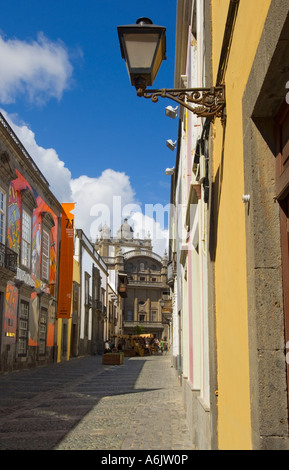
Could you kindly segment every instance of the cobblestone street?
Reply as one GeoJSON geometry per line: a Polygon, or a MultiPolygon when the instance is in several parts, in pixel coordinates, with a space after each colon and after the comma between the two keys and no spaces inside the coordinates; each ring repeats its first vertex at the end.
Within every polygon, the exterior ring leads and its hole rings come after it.
{"type": "Polygon", "coordinates": [[[193,450],[182,403],[181,390],[169,356],[157,356],[125,358],[122,366],[103,366],[101,356],[96,356],[73,359],[67,362],[7,374],[0,376],[0,450],[129,450],[174,450],[178,451],[193,450]]]}

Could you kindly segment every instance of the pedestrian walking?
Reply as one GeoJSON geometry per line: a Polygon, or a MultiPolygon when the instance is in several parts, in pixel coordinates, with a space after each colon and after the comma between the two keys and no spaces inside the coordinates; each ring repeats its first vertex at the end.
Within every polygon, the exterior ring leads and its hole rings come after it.
{"type": "Polygon", "coordinates": [[[104,354],[108,353],[109,351],[110,353],[110,346],[108,341],[106,340],[104,344],[104,354]]]}

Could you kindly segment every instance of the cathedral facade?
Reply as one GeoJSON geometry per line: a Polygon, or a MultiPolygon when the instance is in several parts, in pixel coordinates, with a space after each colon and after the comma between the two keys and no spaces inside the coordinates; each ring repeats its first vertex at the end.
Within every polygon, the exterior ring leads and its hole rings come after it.
{"type": "Polygon", "coordinates": [[[120,298],[120,313],[121,317],[120,330],[116,334],[132,335],[138,332],[151,335],[158,339],[165,339],[169,342],[170,334],[170,325],[171,307],[169,297],[169,289],[167,285],[167,259],[166,252],[163,257],[153,252],[150,238],[142,239],[134,237],[134,233],[126,218],[117,233],[116,237],[111,236],[109,228],[105,225],[100,231],[100,238],[96,243],[96,248],[109,268],[109,281],[120,298]]]}

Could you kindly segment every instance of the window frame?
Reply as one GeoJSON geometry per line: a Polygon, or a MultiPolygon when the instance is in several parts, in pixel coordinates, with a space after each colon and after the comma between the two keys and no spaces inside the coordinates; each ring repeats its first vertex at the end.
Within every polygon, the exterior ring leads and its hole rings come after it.
{"type": "Polygon", "coordinates": [[[139,321],[140,323],[144,323],[146,320],[146,314],[144,312],[140,312],[139,315],[139,321]]]}
{"type": "Polygon", "coordinates": [[[54,219],[51,212],[45,211],[41,213],[41,223],[42,221],[41,230],[41,279],[49,284],[50,280],[51,254],[52,233],[52,229],[55,225],[54,219]],[[44,252],[44,233],[46,233],[48,237],[48,245],[47,247],[48,251],[48,255],[46,255],[47,265],[47,271],[48,272],[44,273],[43,260],[45,255],[44,252]]]}
{"type": "Polygon", "coordinates": [[[30,305],[29,301],[23,300],[23,298],[20,302],[19,314],[18,327],[18,356],[25,357],[27,356],[28,348],[29,325],[30,305]],[[25,345],[24,346],[23,349],[19,349],[21,344],[25,345]],[[24,305],[27,310],[25,314],[24,313],[24,308],[23,310],[24,305]],[[25,328],[24,323],[26,323],[26,327],[25,328]],[[24,331],[26,333],[21,333],[24,331]]]}
{"type": "Polygon", "coordinates": [[[21,254],[20,261],[22,266],[28,270],[31,270],[32,246],[32,212],[28,211],[26,207],[25,206],[22,210],[21,219],[21,254]],[[30,239],[28,239],[24,238],[24,218],[26,215],[28,220],[29,218],[29,231],[28,235],[30,235],[30,239]],[[24,246],[25,248],[25,255],[24,252],[24,246]],[[26,254],[27,256],[27,262],[26,259],[26,254]]]}
{"type": "Polygon", "coordinates": [[[37,202],[35,197],[32,191],[28,188],[21,190],[21,229],[20,252],[20,263],[21,267],[27,271],[31,271],[32,267],[32,243],[33,221],[33,211],[37,206],[37,202]],[[24,240],[27,242],[29,249],[29,260],[28,267],[24,262],[23,238],[24,214],[25,212],[30,219],[30,240],[24,240]]]}
{"type": "MultiPolygon", "coordinates": [[[[0,204],[0,242],[4,245],[6,245],[6,235],[7,215],[7,193],[0,185],[0,194],[4,195],[3,196],[3,207],[2,209],[0,204]],[[1,216],[3,216],[3,221],[2,236],[1,234],[1,216]]],[[[0,203],[1,201],[1,196],[0,198],[0,203]]]]}
{"type": "Polygon", "coordinates": [[[41,278],[49,283],[50,273],[50,241],[51,233],[50,231],[47,227],[43,226],[42,229],[41,250],[41,278]],[[46,254],[44,249],[45,247],[44,239],[46,235],[47,237],[47,252],[46,254]]]}
{"type": "Polygon", "coordinates": [[[134,314],[133,310],[129,309],[126,312],[126,321],[130,322],[134,321],[134,314]]]}
{"type": "Polygon", "coordinates": [[[42,307],[40,311],[39,322],[39,336],[38,351],[40,356],[45,356],[46,352],[47,333],[48,325],[48,312],[47,308],[42,307]]]}
{"type": "Polygon", "coordinates": [[[91,290],[90,281],[91,277],[89,273],[87,272],[85,272],[84,275],[84,294],[85,304],[86,306],[90,306],[91,305],[90,298],[90,294],[91,290]]]}

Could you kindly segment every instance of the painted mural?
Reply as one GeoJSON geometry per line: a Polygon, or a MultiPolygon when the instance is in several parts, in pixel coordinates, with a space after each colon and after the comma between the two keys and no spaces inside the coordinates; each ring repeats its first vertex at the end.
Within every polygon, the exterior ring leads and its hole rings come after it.
{"type": "Polygon", "coordinates": [[[5,310],[4,319],[4,344],[15,342],[16,338],[17,320],[18,295],[18,289],[13,285],[8,283],[6,288],[5,299],[5,303],[4,312],[5,310]]]}
{"type": "MultiPolygon", "coordinates": [[[[57,270],[58,218],[50,208],[21,174],[16,169],[17,178],[11,182],[9,189],[8,202],[8,217],[7,238],[8,246],[18,254],[18,265],[17,269],[16,280],[24,281],[24,283],[51,295],[55,295],[55,287],[57,280],[57,270]],[[26,189],[32,191],[37,203],[32,215],[32,239],[31,262],[31,272],[24,271],[19,264],[20,256],[21,222],[21,191],[26,189]],[[50,260],[49,283],[44,283],[41,279],[41,255],[42,213],[49,212],[53,218],[54,224],[50,232],[50,260]]],[[[37,346],[38,342],[39,299],[35,291],[31,295],[29,322],[29,346],[37,346]]],[[[18,291],[16,287],[10,285],[9,290],[6,294],[5,315],[5,322],[9,317],[8,323],[12,324],[13,308],[15,307],[14,315],[17,320],[17,303],[11,302],[18,296],[18,291]]],[[[55,322],[51,315],[49,315],[48,322],[48,340],[49,346],[53,345],[51,339],[54,335],[55,322]]],[[[11,336],[13,332],[10,326],[9,333],[11,336]]]]}
{"type": "Polygon", "coordinates": [[[20,250],[20,222],[21,204],[20,195],[17,191],[12,181],[9,188],[8,203],[8,229],[7,233],[8,239],[8,244],[11,249],[18,254],[19,258],[20,250]]]}
{"type": "Polygon", "coordinates": [[[31,276],[34,282],[36,288],[43,288],[40,277],[41,277],[40,269],[41,263],[41,244],[42,222],[41,214],[44,212],[50,212],[54,220],[54,226],[51,230],[50,249],[50,275],[49,284],[54,284],[56,281],[57,259],[57,254],[56,250],[57,244],[58,222],[58,218],[52,211],[42,198],[37,194],[33,188],[21,174],[16,169],[17,179],[11,182],[9,190],[8,203],[8,246],[12,249],[19,255],[20,251],[21,216],[21,197],[20,192],[25,189],[31,190],[35,197],[37,202],[37,206],[33,212],[32,243],[32,271],[31,276]]]}

